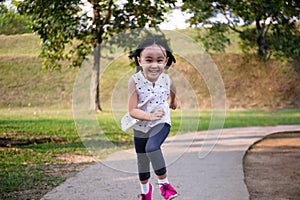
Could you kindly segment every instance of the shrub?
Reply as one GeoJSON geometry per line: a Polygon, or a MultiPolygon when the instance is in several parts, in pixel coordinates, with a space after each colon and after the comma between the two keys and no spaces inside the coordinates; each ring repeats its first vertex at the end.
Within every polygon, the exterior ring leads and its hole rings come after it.
{"type": "Polygon", "coordinates": [[[0,34],[9,35],[21,34],[26,33],[32,33],[32,31],[30,27],[31,26],[31,22],[29,18],[26,16],[18,14],[14,9],[8,9],[3,7],[1,8],[0,21],[0,34]]]}

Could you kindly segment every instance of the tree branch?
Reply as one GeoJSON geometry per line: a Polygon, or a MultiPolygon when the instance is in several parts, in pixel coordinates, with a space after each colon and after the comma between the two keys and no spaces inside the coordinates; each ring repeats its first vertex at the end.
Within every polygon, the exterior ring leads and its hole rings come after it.
{"type": "Polygon", "coordinates": [[[106,10],[108,10],[105,18],[104,24],[108,24],[110,19],[111,19],[112,14],[112,10],[113,0],[110,0],[108,5],[108,9],[106,10]]]}
{"type": "Polygon", "coordinates": [[[240,34],[243,34],[243,31],[238,30],[234,25],[232,27],[230,23],[228,23],[228,27],[232,30],[240,34]]]}
{"type": "Polygon", "coordinates": [[[222,13],[225,17],[228,22],[227,24],[230,29],[238,33],[242,34],[243,32],[237,29],[233,22],[229,19],[225,12],[222,12],[222,13]]]}

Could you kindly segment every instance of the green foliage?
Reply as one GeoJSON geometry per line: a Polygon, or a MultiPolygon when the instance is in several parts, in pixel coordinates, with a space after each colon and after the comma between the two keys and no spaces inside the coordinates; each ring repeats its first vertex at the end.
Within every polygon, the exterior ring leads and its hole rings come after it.
{"type": "Polygon", "coordinates": [[[45,58],[44,65],[47,68],[54,68],[62,66],[58,62],[64,59],[74,57],[78,59],[82,58],[81,55],[84,55],[84,51],[82,51],[82,41],[73,48],[71,48],[70,53],[64,51],[68,44],[72,44],[76,38],[81,38],[85,41],[86,35],[86,31],[80,31],[84,25],[80,20],[82,19],[80,13],[79,1],[67,1],[63,3],[60,1],[47,1],[39,0],[37,1],[25,1],[19,4],[18,8],[21,13],[27,13],[30,17],[33,22],[33,29],[40,37],[42,41],[42,48],[41,57],[45,58]]]}
{"type": "Polygon", "coordinates": [[[226,34],[227,30],[228,32],[228,27],[223,24],[219,23],[219,24],[207,29],[207,31],[203,36],[201,39],[202,42],[204,46],[207,51],[211,50],[215,51],[222,52],[225,50],[226,46],[230,44],[230,40],[226,34]]]}
{"type": "Polygon", "coordinates": [[[31,22],[27,16],[18,14],[14,9],[9,9],[2,5],[0,8],[0,34],[9,35],[21,34],[26,33],[32,33],[31,27],[31,22]]]}
{"type": "Polygon", "coordinates": [[[229,44],[228,40],[224,38],[224,31],[219,29],[220,25],[228,27],[226,31],[233,30],[240,34],[241,42],[241,46],[246,51],[255,47],[259,56],[267,60],[272,54],[278,57],[295,58],[299,58],[299,52],[300,46],[299,37],[300,33],[297,24],[300,17],[299,11],[300,9],[300,2],[292,0],[288,1],[279,0],[263,1],[259,0],[247,1],[223,1],[203,0],[199,1],[185,0],[182,8],[183,10],[193,14],[189,22],[194,25],[202,25],[211,27],[209,34],[204,35],[202,41],[208,40],[205,43],[212,43],[207,48],[222,51],[225,49],[225,45],[229,44]],[[222,22],[213,20],[210,19],[218,14],[221,14],[226,20],[222,22]],[[243,28],[239,27],[243,24],[243,28]],[[224,43],[223,47],[220,43],[224,43]]]}
{"type": "Polygon", "coordinates": [[[252,27],[247,27],[243,30],[243,34],[240,34],[239,36],[241,39],[240,46],[245,53],[250,51],[254,49],[257,45],[256,40],[256,28],[252,27]]]}
{"type": "Polygon", "coordinates": [[[293,58],[296,62],[300,60],[300,33],[299,24],[289,24],[289,26],[283,26],[279,24],[275,24],[274,27],[273,31],[270,36],[271,43],[273,44],[275,51],[275,56],[279,57],[283,57],[284,56],[289,58],[293,58]]]}
{"type": "Polygon", "coordinates": [[[60,61],[66,59],[72,60],[71,66],[80,66],[83,60],[91,51],[91,49],[96,47],[104,41],[118,33],[130,29],[141,28],[147,25],[154,27],[158,24],[163,21],[164,13],[169,9],[169,5],[175,3],[175,0],[159,0],[154,3],[150,1],[135,1],[129,0],[124,5],[112,0],[108,1],[102,0],[93,0],[88,1],[92,9],[93,17],[89,16],[88,12],[83,10],[81,6],[83,6],[80,0],[72,0],[63,2],[56,0],[28,0],[19,4],[18,7],[21,13],[27,13],[31,18],[33,22],[33,29],[42,38],[42,51],[41,56],[45,58],[44,67],[51,68],[61,67],[60,61]]]}

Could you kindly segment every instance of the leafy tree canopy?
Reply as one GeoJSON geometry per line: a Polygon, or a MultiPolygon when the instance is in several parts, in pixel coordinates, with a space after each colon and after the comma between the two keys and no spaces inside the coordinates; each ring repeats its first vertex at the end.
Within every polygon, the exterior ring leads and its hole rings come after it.
{"type": "Polygon", "coordinates": [[[41,56],[45,58],[44,67],[51,68],[60,67],[59,61],[66,58],[72,61],[72,66],[80,66],[83,58],[92,51],[90,50],[103,42],[113,35],[121,32],[127,29],[141,28],[146,25],[154,27],[164,20],[164,15],[176,1],[177,0],[155,0],[157,1],[143,0],[139,1],[135,0],[129,0],[124,3],[119,3],[123,1],[109,0],[90,0],[86,1],[80,0],[70,0],[66,1],[54,0],[26,0],[19,3],[18,7],[21,12],[29,15],[34,23],[33,30],[42,38],[42,52],[41,56]],[[88,5],[92,8],[91,12],[86,11],[82,8],[88,5]],[[68,45],[73,47],[66,51],[68,45]]]}
{"type": "Polygon", "coordinates": [[[31,33],[32,31],[30,27],[31,26],[31,22],[28,18],[28,17],[24,15],[20,15],[16,10],[6,5],[4,0],[1,0],[0,3],[0,34],[9,35],[20,34],[27,33],[31,33]]]}
{"type": "Polygon", "coordinates": [[[239,33],[244,49],[247,50],[257,46],[258,55],[264,58],[268,58],[272,54],[278,56],[284,56],[290,58],[299,58],[300,46],[300,34],[299,30],[300,8],[300,1],[294,0],[250,0],[252,1],[243,0],[239,1],[235,0],[230,1],[200,0],[195,1],[191,0],[185,0],[182,9],[194,15],[190,19],[190,23],[193,25],[203,25],[210,27],[203,39],[204,44],[208,50],[213,49],[219,51],[223,51],[226,45],[230,43],[229,38],[224,34],[231,30],[239,33]],[[218,14],[220,14],[227,20],[223,21],[213,21],[210,19],[218,14]]]}

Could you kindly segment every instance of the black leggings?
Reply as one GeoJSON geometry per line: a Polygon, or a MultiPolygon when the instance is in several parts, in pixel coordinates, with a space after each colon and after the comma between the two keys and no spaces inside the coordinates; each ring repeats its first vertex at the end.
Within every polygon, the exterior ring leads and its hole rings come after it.
{"type": "Polygon", "coordinates": [[[145,133],[135,130],[134,131],[134,139],[135,149],[137,154],[137,158],[139,177],[141,181],[150,179],[150,161],[156,175],[160,176],[166,173],[165,161],[160,147],[167,137],[170,131],[170,125],[166,123],[163,124],[159,124],[152,128],[149,132],[145,133]]]}

